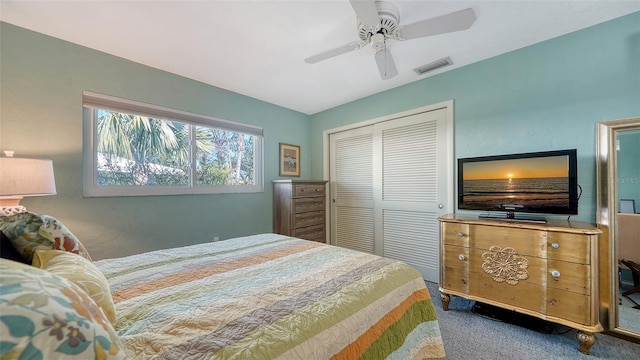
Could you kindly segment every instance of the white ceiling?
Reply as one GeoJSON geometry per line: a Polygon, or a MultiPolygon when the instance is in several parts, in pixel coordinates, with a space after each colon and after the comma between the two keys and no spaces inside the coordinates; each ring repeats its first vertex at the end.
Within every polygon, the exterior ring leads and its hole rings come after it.
{"type": "Polygon", "coordinates": [[[14,1],[0,0],[0,20],[222,88],[308,114],[313,114],[370,95],[552,38],[640,10],[640,1],[601,0],[597,1],[454,1],[393,1],[400,11],[400,26],[467,8],[474,8],[477,19],[471,28],[465,31],[406,41],[390,40],[389,45],[395,60],[399,75],[389,80],[381,80],[373,56],[373,49],[367,47],[314,64],[307,64],[302,60],[312,55],[358,40],[355,14],[348,0],[322,1],[305,0],[165,1],[134,0],[82,1],[14,1]],[[453,65],[421,77],[411,69],[448,56],[452,57],[453,65]]]}

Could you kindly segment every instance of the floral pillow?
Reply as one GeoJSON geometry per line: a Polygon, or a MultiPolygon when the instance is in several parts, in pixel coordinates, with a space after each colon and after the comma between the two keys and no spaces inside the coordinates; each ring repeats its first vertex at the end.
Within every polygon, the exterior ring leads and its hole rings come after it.
{"type": "Polygon", "coordinates": [[[89,254],[80,241],[59,221],[55,218],[47,215],[41,215],[29,212],[25,212],[9,216],[4,216],[0,217],[0,229],[11,241],[15,249],[25,258],[26,262],[30,264],[36,249],[52,250],[50,249],[62,250],[78,254],[90,260],[92,259],[89,254]]]}
{"type": "Polygon", "coordinates": [[[73,359],[124,359],[126,356],[117,334],[103,312],[89,295],[68,280],[43,270],[6,259],[0,259],[0,341],[0,358],[52,359],[56,358],[73,359]]]}
{"type": "Polygon", "coordinates": [[[33,259],[32,265],[39,268],[60,276],[70,281],[75,284],[87,293],[101,308],[111,323],[114,324],[116,316],[115,309],[108,281],[101,271],[92,262],[81,256],[61,250],[36,250],[33,259]]]}

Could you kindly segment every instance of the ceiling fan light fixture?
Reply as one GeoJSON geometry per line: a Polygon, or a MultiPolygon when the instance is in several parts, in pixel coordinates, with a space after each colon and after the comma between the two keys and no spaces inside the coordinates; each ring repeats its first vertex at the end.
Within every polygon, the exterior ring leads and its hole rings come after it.
{"type": "Polygon", "coordinates": [[[385,47],[385,38],[383,34],[378,33],[373,35],[372,34],[370,41],[371,46],[376,52],[384,49],[385,47]]]}
{"type": "Polygon", "coordinates": [[[452,65],[452,61],[449,56],[445,58],[442,58],[422,66],[412,69],[419,75],[424,75],[424,74],[438,69],[447,66],[452,65]]]}

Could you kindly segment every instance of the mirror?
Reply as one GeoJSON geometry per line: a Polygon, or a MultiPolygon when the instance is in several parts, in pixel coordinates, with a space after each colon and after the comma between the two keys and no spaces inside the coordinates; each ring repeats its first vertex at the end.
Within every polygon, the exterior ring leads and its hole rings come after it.
{"type": "Polygon", "coordinates": [[[597,225],[603,232],[600,240],[599,247],[601,322],[612,334],[640,343],[640,287],[637,270],[633,268],[635,264],[640,264],[640,202],[640,128],[640,117],[599,122],[596,126],[597,144],[596,152],[597,162],[597,225]]]}

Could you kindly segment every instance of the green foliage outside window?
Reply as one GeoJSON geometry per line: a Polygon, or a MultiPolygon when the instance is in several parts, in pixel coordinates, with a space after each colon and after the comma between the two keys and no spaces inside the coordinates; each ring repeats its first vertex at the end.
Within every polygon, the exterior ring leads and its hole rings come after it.
{"type": "Polygon", "coordinates": [[[159,119],[98,109],[96,113],[97,145],[97,184],[108,186],[189,186],[192,182],[196,186],[241,185],[254,185],[254,136],[226,130],[168,120],[159,119]],[[192,138],[196,148],[192,148],[192,138]]]}

